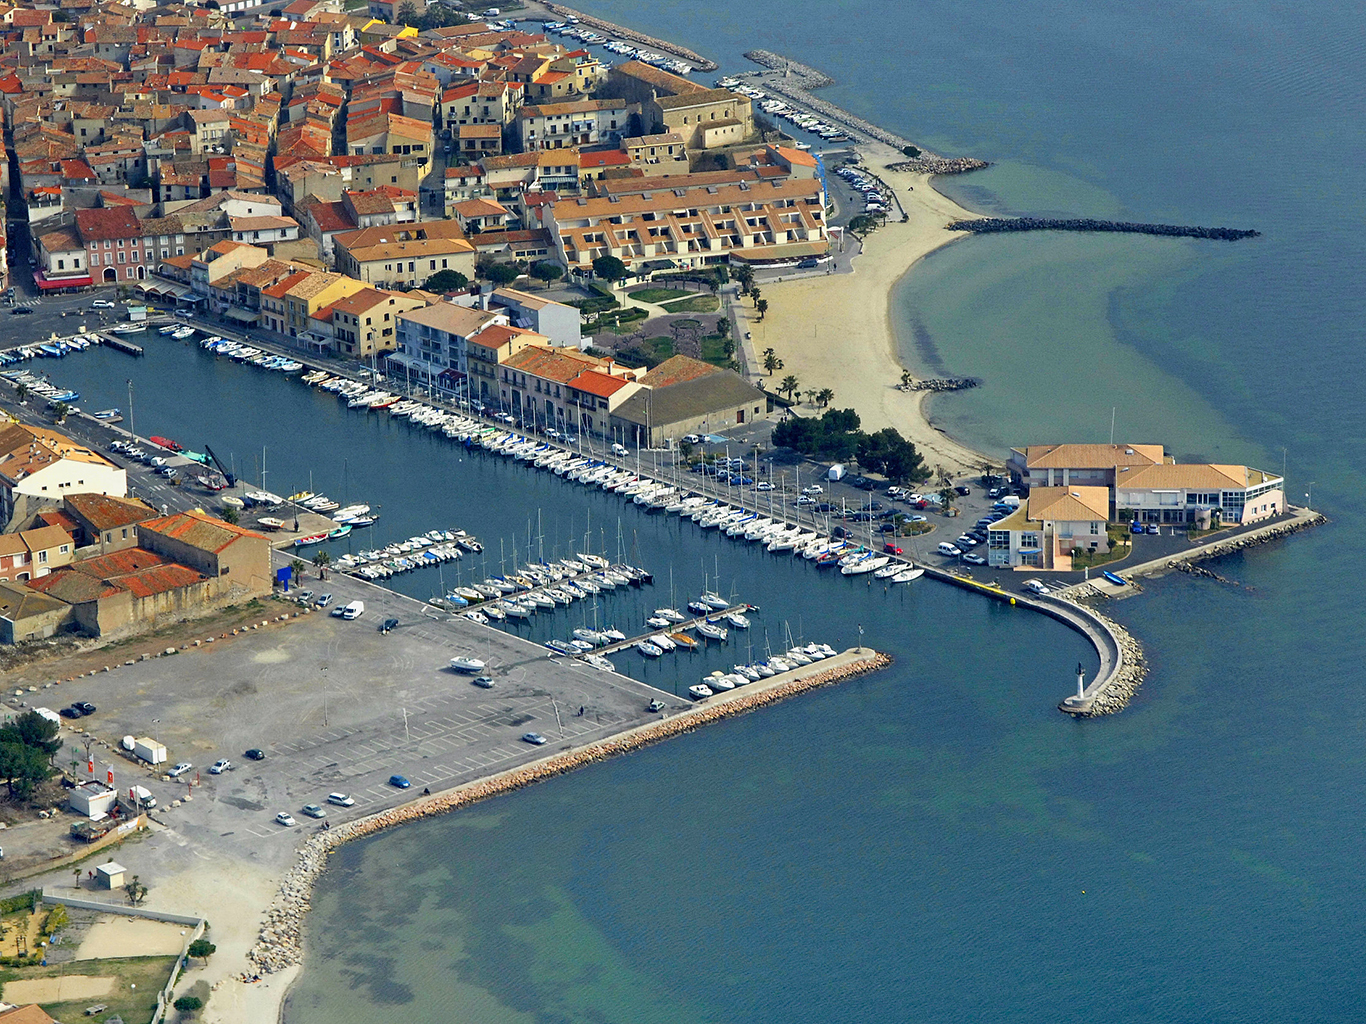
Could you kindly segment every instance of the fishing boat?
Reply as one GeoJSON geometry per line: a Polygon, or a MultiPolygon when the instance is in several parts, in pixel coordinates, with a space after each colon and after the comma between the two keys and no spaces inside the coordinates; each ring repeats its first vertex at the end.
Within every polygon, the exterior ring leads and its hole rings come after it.
{"type": "Polygon", "coordinates": [[[650,641],[640,641],[635,644],[636,649],[644,656],[651,658],[659,658],[664,653],[662,649],[650,641]]]}
{"type": "Polygon", "coordinates": [[[332,540],[337,540],[346,537],[352,530],[352,526],[348,524],[344,524],[328,532],[327,539],[332,540]]]}
{"type": "Polygon", "coordinates": [[[146,330],[146,325],[141,323],[121,323],[110,328],[109,332],[121,335],[142,333],[146,330]]]}
{"type": "Polygon", "coordinates": [[[265,529],[274,531],[282,528],[286,525],[283,520],[273,517],[265,516],[267,517],[260,517],[257,521],[258,525],[265,529]]]}
{"type": "Polygon", "coordinates": [[[325,542],[328,538],[327,533],[319,533],[294,539],[293,545],[296,547],[302,547],[325,542]]]}
{"type": "Polygon", "coordinates": [[[105,422],[112,423],[122,422],[123,418],[119,409],[113,408],[114,409],[103,410],[92,414],[94,418],[105,422]]]}
{"type": "Polygon", "coordinates": [[[466,674],[474,674],[482,672],[486,667],[485,662],[476,658],[460,656],[451,659],[449,664],[454,671],[466,674]]]}

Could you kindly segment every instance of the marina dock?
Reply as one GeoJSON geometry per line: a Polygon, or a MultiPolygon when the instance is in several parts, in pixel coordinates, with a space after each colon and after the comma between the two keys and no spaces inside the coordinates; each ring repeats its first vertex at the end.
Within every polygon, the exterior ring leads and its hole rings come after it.
{"type": "MultiPolygon", "coordinates": [[[[700,624],[706,622],[716,622],[728,614],[743,614],[758,610],[757,606],[741,603],[690,618],[678,623],[672,623],[668,626],[654,629],[649,632],[604,646],[593,652],[603,656],[626,650],[662,634],[666,636],[695,629],[700,624]]],[[[694,646],[678,645],[691,651],[709,642],[728,642],[724,640],[711,641],[706,638],[698,638],[694,646]]]]}

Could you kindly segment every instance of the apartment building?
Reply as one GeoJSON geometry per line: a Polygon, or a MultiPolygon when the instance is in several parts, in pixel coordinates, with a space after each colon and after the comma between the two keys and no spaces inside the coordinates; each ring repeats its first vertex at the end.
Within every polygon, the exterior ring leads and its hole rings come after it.
{"type": "Polygon", "coordinates": [[[616,144],[627,131],[630,108],[623,100],[580,100],[551,104],[523,106],[517,113],[514,126],[520,147],[524,152],[608,143],[616,144]]]}

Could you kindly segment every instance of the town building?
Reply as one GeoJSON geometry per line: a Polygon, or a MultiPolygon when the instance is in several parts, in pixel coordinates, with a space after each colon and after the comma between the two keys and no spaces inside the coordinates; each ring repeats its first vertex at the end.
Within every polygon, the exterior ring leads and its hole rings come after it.
{"type": "Polygon", "coordinates": [[[33,590],[23,583],[0,582],[0,643],[9,644],[52,637],[64,629],[71,615],[71,607],[65,603],[33,590]]]}
{"type": "Polygon", "coordinates": [[[457,222],[431,221],[410,225],[398,224],[380,228],[369,228],[337,235],[334,239],[337,267],[340,272],[366,284],[382,288],[419,288],[427,278],[441,270],[454,270],[472,279],[475,275],[475,248],[466,238],[457,222]]]}
{"type": "Polygon", "coordinates": [[[613,413],[641,387],[636,378],[637,371],[623,366],[610,359],[600,359],[570,349],[530,346],[506,359],[499,367],[499,403],[528,428],[555,429],[562,433],[607,435],[613,413]]]}
{"type": "Polygon", "coordinates": [[[447,394],[464,395],[469,371],[468,341],[490,327],[510,327],[507,312],[476,309],[450,302],[437,302],[423,308],[400,313],[398,317],[397,351],[387,359],[392,372],[398,372],[414,383],[427,386],[447,394]]]}
{"type": "Polygon", "coordinates": [[[500,366],[525,348],[535,345],[548,346],[551,340],[533,331],[514,326],[495,325],[487,327],[466,339],[468,371],[468,395],[471,400],[481,402],[487,407],[501,409],[499,384],[500,366]]]}
{"type": "Polygon", "coordinates": [[[489,306],[506,310],[513,326],[536,332],[548,338],[551,345],[579,349],[586,347],[581,334],[582,315],[578,309],[542,296],[507,287],[493,289],[487,299],[489,306]]]}
{"type": "Polygon", "coordinates": [[[138,545],[136,524],[158,517],[158,511],[140,499],[120,497],[92,493],[68,494],[62,501],[61,510],[71,522],[79,558],[91,554],[104,554],[138,545]]]}
{"type": "Polygon", "coordinates": [[[625,101],[612,99],[586,99],[557,103],[523,106],[517,113],[513,124],[520,148],[524,152],[608,143],[616,144],[627,131],[630,108],[625,101]]]}
{"type": "Polygon", "coordinates": [[[347,358],[364,360],[394,351],[397,345],[398,314],[426,306],[427,299],[368,288],[364,288],[332,303],[324,309],[331,311],[330,323],[336,353],[347,358]]]}
{"type": "Polygon", "coordinates": [[[1072,485],[1034,488],[1016,511],[989,527],[987,552],[988,564],[993,567],[1066,571],[1073,569],[1073,558],[1077,553],[1100,554],[1109,551],[1108,527],[1111,491],[1104,486],[1072,485]]]}
{"type": "Polygon", "coordinates": [[[57,505],[68,495],[90,493],[124,497],[127,493],[126,472],[104,456],[52,429],[13,423],[0,429],[0,530],[15,521],[23,522],[41,509],[57,505]]]}
{"type": "Polygon", "coordinates": [[[640,377],[642,388],[614,410],[610,425],[611,436],[615,440],[641,447],[659,447],[690,433],[712,433],[764,419],[769,415],[769,398],[763,391],[747,383],[738,373],[684,355],[674,355],[640,377]]]}
{"type": "Polygon", "coordinates": [[[1283,478],[1242,465],[1188,464],[1165,464],[1118,470],[1114,491],[1115,516],[1122,522],[1208,526],[1214,519],[1223,524],[1247,524],[1275,516],[1287,510],[1283,478]]]}
{"type": "Polygon", "coordinates": [[[0,534],[0,581],[23,582],[46,575],[55,569],[70,563],[73,559],[76,545],[71,535],[59,526],[51,525],[9,533],[0,534]]]}
{"type": "Polygon", "coordinates": [[[1081,444],[1034,445],[1011,449],[1007,463],[1007,471],[1013,481],[1030,488],[1038,486],[1059,487],[1078,485],[1114,487],[1119,469],[1131,470],[1173,462],[1165,453],[1162,445],[1146,444],[1081,444]]]}

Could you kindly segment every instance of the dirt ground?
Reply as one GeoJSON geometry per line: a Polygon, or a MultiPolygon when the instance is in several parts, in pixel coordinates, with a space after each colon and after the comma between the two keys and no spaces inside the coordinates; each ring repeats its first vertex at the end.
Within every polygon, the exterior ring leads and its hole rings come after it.
{"type": "Polygon", "coordinates": [[[81,941],[77,955],[79,960],[156,955],[179,955],[190,930],[185,926],[149,920],[118,917],[105,917],[93,924],[81,941]]]}
{"type": "Polygon", "coordinates": [[[16,1004],[42,1003],[48,1004],[75,999],[88,999],[108,995],[113,992],[116,978],[82,975],[72,975],[63,977],[39,978],[11,981],[4,985],[2,994],[5,1001],[16,1004]]]}
{"type": "Polygon", "coordinates": [[[9,956],[30,955],[37,947],[41,926],[46,917],[47,909],[42,909],[36,914],[24,913],[8,915],[3,919],[4,935],[0,943],[0,955],[9,956]],[[24,939],[23,953],[21,954],[20,937],[24,939]]]}

